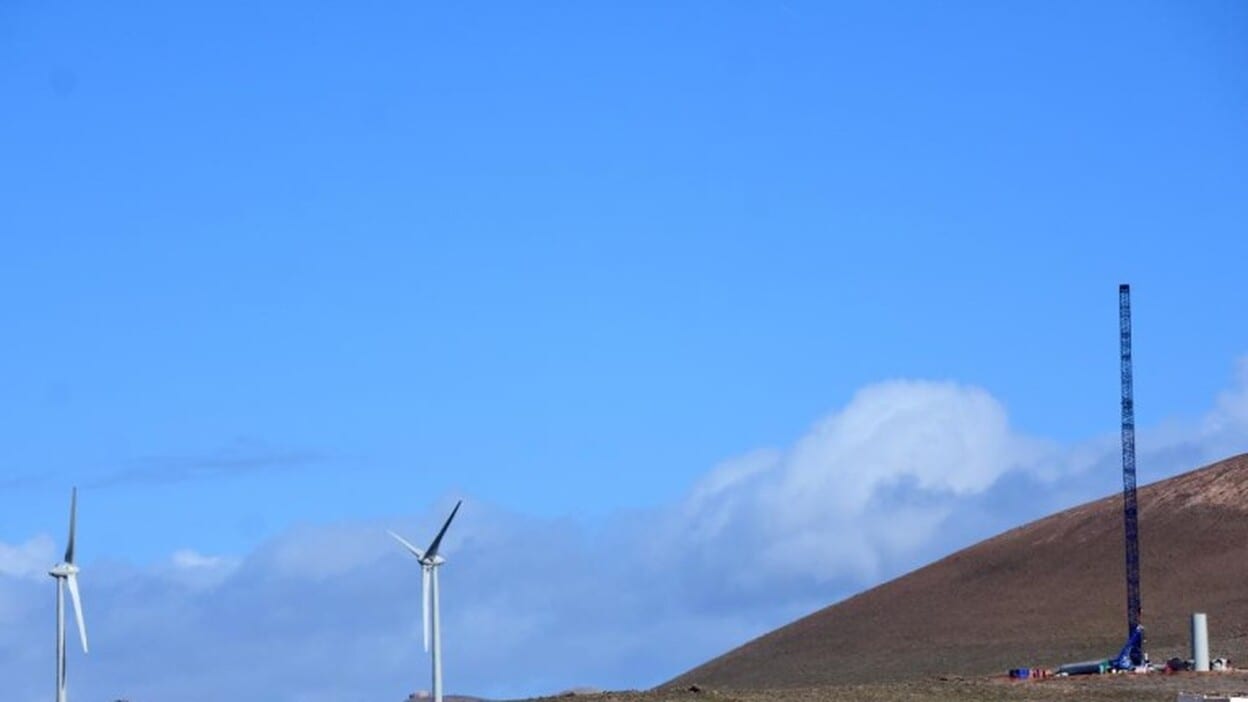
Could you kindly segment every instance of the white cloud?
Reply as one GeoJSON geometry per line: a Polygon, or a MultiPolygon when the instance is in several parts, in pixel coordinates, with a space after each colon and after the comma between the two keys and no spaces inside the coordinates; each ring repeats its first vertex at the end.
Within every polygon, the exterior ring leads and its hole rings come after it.
{"type": "Polygon", "coordinates": [[[878,576],[883,563],[916,550],[945,515],[945,508],[931,502],[936,497],[951,499],[982,493],[1004,474],[1036,461],[1043,453],[1043,444],[1012,432],[1004,408],[984,390],[954,383],[898,380],[870,386],[857,393],[845,408],[821,420],[788,451],[763,451],[724,463],[693,489],[684,509],[685,525],[682,531],[692,537],[691,547],[727,554],[740,558],[747,552],[768,575],[740,571],[730,577],[742,585],[772,579],[776,573],[826,582],[852,573],[868,580],[878,576]]]}
{"type": "Polygon", "coordinates": [[[291,529],[282,537],[270,543],[255,556],[265,560],[264,568],[284,577],[323,579],[351,572],[372,562],[391,550],[394,544],[377,524],[304,525],[291,529]]]}
{"type": "Polygon", "coordinates": [[[786,473],[772,497],[773,502],[787,504],[820,500],[825,511],[829,500],[843,511],[860,511],[882,484],[911,478],[919,488],[962,494],[981,491],[1017,461],[1021,442],[1010,434],[1006,413],[999,403],[982,389],[946,382],[892,381],[861,389],[845,409],[823,420],[790,451],[786,473]]]}
{"type": "Polygon", "coordinates": [[[1240,358],[1236,367],[1235,383],[1232,388],[1219,394],[1215,407],[1206,425],[1206,430],[1211,433],[1231,431],[1243,432],[1248,429],[1248,357],[1240,358]]]}
{"type": "Polygon", "coordinates": [[[20,545],[10,545],[0,542],[0,576],[9,576],[25,578],[41,578],[46,577],[48,569],[55,564],[57,557],[53,540],[49,536],[39,535],[20,545]]]}
{"type": "Polygon", "coordinates": [[[230,560],[221,556],[208,556],[197,552],[192,549],[181,549],[173,553],[171,559],[172,563],[176,568],[190,570],[216,569],[229,564],[230,560]]]}
{"type": "Polygon", "coordinates": [[[228,556],[203,554],[193,549],[185,548],[174,552],[169,559],[169,567],[165,572],[168,578],[190,588],[211,588],[222,584],[240,565],[240,560],[228,556]]]}
{"type": "MultiPolygon", "coordinates": [[[[949,382],[891,381],[865,388],[789,447],[758,450],[718,465],[673,506],[592,525],[525,517],[469,500],[443,546],[449,561],[442,572],[448,691],[499,697],[532,695],[585,685],[610,688],[649,686],[801,614],[1028,519],[1115,491],[1119,485],[1117,433],[1066,448],[1013,431],[1004,408],[984,389],[949,382]]],[[[419,568],[383,532],[391,527],[419,541],[435,531],[450,506],[443,504],[411,521],[298,526],[239,559],[184,549],[154,567],[88,563],[83,582],[93,643],[92,656],[73,661],[75,688],[99,698],[259,701],[266,699],[396,700],[427,685],[427,658],[420,651],[419,568]]],[[[37,581],[57,556],[51,539],[40,537],[18,546],[0,545],[0,673],[20,700],[40,696],[51,662],[45,638],[52,616],[51,587],[37,581]]],[[[1201,422],[1160,432],[1141,429],[1141,464],[1155,473],[1185,469],[1248,447],[1248,364],[1201,422]]]]}

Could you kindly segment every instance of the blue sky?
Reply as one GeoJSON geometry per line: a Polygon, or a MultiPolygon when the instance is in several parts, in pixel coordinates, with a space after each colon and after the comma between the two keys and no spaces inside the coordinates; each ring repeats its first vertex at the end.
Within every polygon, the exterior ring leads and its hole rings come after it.
{"type": "MultiPolygon", "coordinates": [[[[5,331],[0,412],[0,556],[12,603],[27,595],[28,556],[56,553],[69,485],[82,485],[83,558],[114,579],[159,590],[181,563],[207,579],[194,585],[209,622],[229,619],[228,593],[265,574],[262,560],[307,532],[349,551],[390,525],[428,530],[454,498],[464,497],[462,559],[497,557],[484,535],[505,528],[521,544],[545,535],[589,574],[602,571],[604,548],[664,562],[628,533],[645,524],[703,525],[709,503],[738,536],[782,555],[767,589],[717,590],[720,536],[669,546],[705,568],[662,600],[689,614],[688,643],[665,658],[616,659],[569,644],[573,667],[508,682],[504,663],[457,662],[492,695],[530,694],[580,684],[649,686],[756,633],[1019,519],[991,508],[1002,480],[1088,473],[1087,489],[1032,506],[1028,515],[1113,491],[1117,393],[1116,284],[1131,282],[1136,310],[1138,414],[1151,478],[1238,450],[1248,331],[1239,321],[1248,209],[1248,8],[1238,2],[976,3],[365,3],[45,4],[16,0],[0,7],[0,322],[5,331]],[[820,552],[806,523],[786,533],[767,512],[771,497],[724,497],[724,484],[764,496],[858,472],[867,459],[885,467],[862,500],[895,499],[899,514],[926,515],[936,538],[882,542],[872,556],[820,552]],[[961,417],[958,431],[993,426],[947,458],[875,451],[860,417],[896,413],[900,434],[935,420],[921,409],[961,417]],[[742,597],[752,606],[739,622],[707,604],[742,597]],[[979,521],[947,517],[965,499],[985,508],[979,521]]],[[[859,502],[820,517],[842,531],[867,527],[859,502]]],[[[217,633],[226,648],[274,634],[258,626],[217,633]]],[[[74,669],[107,682],[105,647],[74,669]]],[[[599,622],[604,636],[638,636],[623,617],[599,622]]],[[[340,621],[315,629],[327,642],[354,636],[340,621]]],[[[603,587],[587,573],[566,586],[588,594],[603,587]]],[[[101,584],[99,596],[122,610],[128,600],[101,584]]],[[[348,607],[352,598],[335,590],[323,607],[348,607]]],[[[415,652],[384,670],[421,667],[415,652]]],[[[575,622],[570,603],[549,613],[575,622]]],[[[377,632],[395,623],[377,610],[377,632]]]]}

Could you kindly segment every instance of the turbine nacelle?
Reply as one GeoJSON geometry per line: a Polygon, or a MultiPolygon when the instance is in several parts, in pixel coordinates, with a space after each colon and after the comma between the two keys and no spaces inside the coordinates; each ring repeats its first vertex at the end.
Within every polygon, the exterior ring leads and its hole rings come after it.
{"type": "Polygon", "coordinates": [[[49,576],[56,578],[67,578],[75,576],[81,571],[76,565],[70,563],[62,563],[55,566],[49,570],[49,576]]]}

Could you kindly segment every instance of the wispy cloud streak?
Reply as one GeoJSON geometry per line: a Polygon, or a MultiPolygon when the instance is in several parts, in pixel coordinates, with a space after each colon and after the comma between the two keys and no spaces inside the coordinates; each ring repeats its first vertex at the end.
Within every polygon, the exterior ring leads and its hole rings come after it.
{"type": "Polygon", "coordinates": [[[326,453],[304,449],[277,449],[255,440],[239,439],[229,446],[199,456],[149,456],[135,459],[131,464],[86,485],[92,488],[103,488],[137,484],[167,484],[198,480],[207,480],[253,474],[296,470],[313,466],[328,460],[326,453]]]}

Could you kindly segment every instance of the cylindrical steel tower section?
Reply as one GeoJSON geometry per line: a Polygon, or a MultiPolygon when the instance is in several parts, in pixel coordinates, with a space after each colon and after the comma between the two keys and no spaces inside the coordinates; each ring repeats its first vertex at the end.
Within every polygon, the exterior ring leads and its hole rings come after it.
{"type": "Polygon", "coordinates": [[[1191,620],[1192,655],[1196,671],[1210,671],[1210,665],[1208,639],[1207,618],[1205,613],[1193,613],[1191,620]]]}

